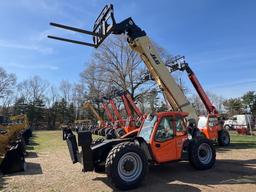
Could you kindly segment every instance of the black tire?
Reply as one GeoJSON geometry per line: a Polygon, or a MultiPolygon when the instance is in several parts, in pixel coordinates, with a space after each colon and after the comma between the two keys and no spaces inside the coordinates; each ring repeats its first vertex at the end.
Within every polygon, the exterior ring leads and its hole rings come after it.
{"type": "Polygon", "coordinates": [[[126,134],[123,128],[117,128],[115,131],[116,137],[119,138],[126,134]]]}
{"type": "Polygon", "coordinates": [[[116,138],[116,136],[115,131],[112,127],[106,136],[107,139],[112,139],[116,138]]]}
{"type": "Polygon", "coordinates": [[[101,136],[105,136],[105,129],[107,128],[103,128],[101,131],[101,136]]]}
{"type": "Polygon", "coordinates": [[[95,129],[92,129],[90,130],[92,134],[95,134],[95,129]]]}
{"type": "Polygon", "coordinates": [[[230,130],[231,128],[231,126],[227,125],[226,125],[223,127],[227,130],[230,130]]]}
{"type": "Polygon", "coordinates": [[[102,132],[104,128],[100,128],[98,131],[98,135],[102,136],[102,132]]]}
{"type": "Polygon", "coordinates": [[[122,190],[126,190],[135,188],[139,186],[139,185],[143,180],[148,170],[148,162],[146,157],[144,153],[140,147],[134,143],[132,142],[126,142],[116,145],[110,152],[106,160],[105,169],[108,177],[112,184],[117,188],[122,190]]]}
{"type": "Polygon", "coordinates": [[[109,132],[111,129],[112,128],[106,128],[105,131],[105,136],[107,136],[109,132]]]}
{"type": "Polygon", "coordinates": [[[223,129],[219,131],[218,134],[218,144],[221,146],[228,146],[230,143],[230,136],[228,131],[224,129],[223,129]]]}
{"type": "Polygon", "coordinates": [[[99,129],[95,129],[94,132],[95,135],[99,135],[98,134],[99,129]]]}
{"type": "Polygon", "coordinates": [[[216,152],[212,142],[210,140],[203,138],[198,138],[191,140],[189,146],[189,161],[190,163],[195,169],[202,170],[210,169],[215,163],[216,159],[216,152]]]}

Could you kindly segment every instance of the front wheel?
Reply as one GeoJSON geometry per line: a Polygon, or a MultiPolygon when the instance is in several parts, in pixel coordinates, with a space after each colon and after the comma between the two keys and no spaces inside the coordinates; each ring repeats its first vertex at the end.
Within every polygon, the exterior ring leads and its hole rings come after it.
{"type": "Polygon", "coordinates": [[[230,136],[228,131],[224,129],[223,129],[219,131],[218,134],[218,144],[221,146],[228,146],[230,143],[230,136]]]}
{"type": "Polygon", "coordinates": [[[191,141],[189,147],[189,160],[191,165],[195,168],[199,170],[204,170],[209,169],[215,164],[216,156],[216,152],[212,143],[210,140],[203,138],[198,138],[191,141]]]}
{"type": "Polygon", "coordinates": [[[134,143],[132,142],[125,142],[117,145],[110,151],[107,158],[105,167],[107,175],[110,180],[118,189],[125,190],[136,188],[142,181],[144,178],[147,172],[148,168],[148,162],[146,157],[144,153],[140,147],[134,143]]]}

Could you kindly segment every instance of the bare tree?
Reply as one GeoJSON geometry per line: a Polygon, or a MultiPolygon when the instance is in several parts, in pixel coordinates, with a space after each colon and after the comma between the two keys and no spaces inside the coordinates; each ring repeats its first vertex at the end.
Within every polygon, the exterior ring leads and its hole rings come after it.
{"type": "MultiPolygon", "coordinates": [[[[202,115],[206,115],[207,113],[206,107],[204,105],[201,99],[198,95],[199,94],[193,94],[189,99],[192,104],[195,108],[198,113],[198,114],[202,115]]],[[[218,112],[223,112],[224,108],[223,104],[224,102],[224,98],[221,96],[215,94],[211,92],[207,91],[207,94],[213,105],[214,105],[218,112]]]]}
{"type": "Polygon", "coordinates": [[[0,67],[0,98],[6,97],[6,96],[10,95],[13,91],[15,87],[16,82],[16,78],[15,74],[12,73],[8,74],[4,69],[0,67]]]}
{"type": "Polygon", "coordinates": [[[7,115],[11,114],[12,110],[12,106],[14,103],[15,97],[13,91],[9,91],[6,95],[6,96],[3,97],[1,101],[1,112],[3,115],[7,115]]]}
{"type": "Polygon", "coordinates": [[[67,101],[69,103],[71,102],[72,88],[72,84],[69,82],[65,80],[61,81],[59,88],[61,93],[62,98],[66,99],[64,100],[67,101]]]}
{"type": "Polygon", "coordinates": [[[91,63],[81,74],[81,79],[82,85],[84,85],[87,90],[88,94],[88,97],[91,99],[98,98],[102,96],[102,93],[106,92],[109,87],[110,87],[110,83],[107,79],[105,72],[102,70],[98,70],[98,67],[95,63],[91,63]]]}
{"type": "Polygon", "coordinates": [[[59,97],[59,93],[57,87],[56,87],[52,85],[49,89],[47,96],[47,104],[49,108],[50,106],[54,105],[54,103],[58,101],[59,97]]]}
{"type": "Polygon", "coordinates": [[[199,115],[206,115],[207,113],[206,109],[202,101],[198,95],[199,94],[193,94],[193,95],[189,97],[189,100],[190,102],[193,106],[199,115]]]}
{"type": "Polygon", "coordinates": [[[45,99],[45,94],[49,85],[49,83],[38,76],[35,76],[18,84],[18,95],[19,93],[20,97],[24,97],[27,102],[32,102],[37,100],[41,100],[45,99]]]}
{"type": "Polygon", "coordinates": [[[224,108],[223,102],[224,104],[224,98],[222,96],[215,94],[211,92],[207,92],[207,94],[210,99],[216,108],[218,112],[221,112],[219,113],[223,112],[224,108]]]}
{"type": "Polygon", "coordinates": [[[141,78],[146,71],[145,67],[137,53],[131,50],[124,37],[122,36],[118,36],[113,38],[108,39],[101,47],[97,49],[93,56],[92,63],[81,75],[82,79],[86,80],[87,82],[92,78],[96,78],[92,84],[94,88],[105,91],[106,89],[110,89],[110,87],[114,87],[120,90],[129,91],[133,97],[137,88],[138,89],[142,83],[141,78]],[[97,88],[96,85],[100,85],[97,88]],[[103,86],[103,89],[99,88],[103,86]]]}
{"type": "Polygon", "coordinates": [[[75,110],[75,118],[77,119],[79,118],[81,114],[81,110],[80,110],[82,106],[83,102],[84,102],[87,95],[87,93],[86,93],[84,85],[80,83],[76,84],[75,84],[72,90],[72,103],[74,104],[75,110]]]}

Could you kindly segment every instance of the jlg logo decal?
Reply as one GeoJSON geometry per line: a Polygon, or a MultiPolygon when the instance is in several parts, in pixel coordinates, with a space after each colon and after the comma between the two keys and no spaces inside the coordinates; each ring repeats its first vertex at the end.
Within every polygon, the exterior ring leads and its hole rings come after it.
{"type": "Polygon", "coordinates": [[[156,55],[152,54],[150,54],[153,59],[158,66],[160,63],[161,62],[157,59],[156,55]]]}

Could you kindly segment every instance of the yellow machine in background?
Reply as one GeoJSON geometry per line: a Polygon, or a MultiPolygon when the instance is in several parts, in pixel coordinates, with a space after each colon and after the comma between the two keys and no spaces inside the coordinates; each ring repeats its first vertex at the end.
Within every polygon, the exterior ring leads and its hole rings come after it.
{"type": "Polygon", "coordinates": [[[24,158],[26,153],[25,149],[25,145],[29,143],[29,139],[32,135],[32,133],[29,127],[29,125],[28,120],[26,115],[18,115],[16,116],[12,116],[8,118],[6,117],[1,116],[2,121],[0,125],[1,132],[0,137],[0,169],[4,174],[9,173],[11,173],[19,171],[24,171],[25,169],[25,162],[24,158]]]}
{"type": "Polygon", "coordinates": [[[23,130],[27,129],[29,125],[28,124],[28,120],[26,115],[18,115],[16,116],[12,116],[8,119],[7,117],[7,122],[3,124],[0,125],[0,127],[2,130],[3,134],[0,134],[0,156],[4,155],[6,151],[7,149],[8,151],[8,146],[12,141],[16,139],[17,134],[18,134],[23,130]]]}

